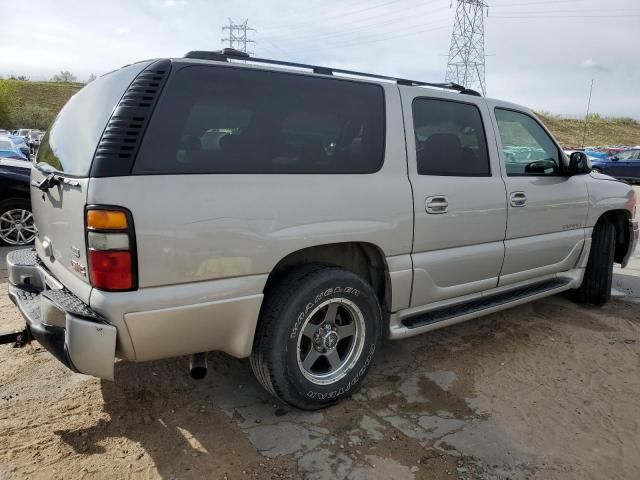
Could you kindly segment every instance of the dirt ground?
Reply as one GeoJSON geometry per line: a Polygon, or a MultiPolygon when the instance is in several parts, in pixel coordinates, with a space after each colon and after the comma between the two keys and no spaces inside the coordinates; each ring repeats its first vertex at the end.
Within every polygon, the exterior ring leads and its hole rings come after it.
{"type": "MultiPolygon", "coordinates": [[[[0,479],[79,478],[188,479],[192,478],[427,479],[638,479],[640,454],[640,304],[618,299],[602,308],[579,307],[562,297],[557,296],[408,340],[385,343],[362,389],[351,399],[319,413],[299,412],[270,398],[253,379],[248,364],[222,355],[210,355],[210,373],[203,382],[189,379],[186,359],[138,364],[117,363],[115,384],[71,373],[36,344],[20,349],[0,346],[0,479]]],[[[0,295],[0,329],[21,326],[19,314],[4,294],[0,295]]],[[[0,292],[6,289],[6,272],[0,271],[0,292]]]]}

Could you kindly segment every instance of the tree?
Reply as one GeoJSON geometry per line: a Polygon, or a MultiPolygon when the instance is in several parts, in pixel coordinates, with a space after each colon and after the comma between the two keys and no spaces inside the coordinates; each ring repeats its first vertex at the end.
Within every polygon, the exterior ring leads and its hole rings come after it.
{"type": "Polygon", "coordinates": [[[93,73],[91,74],[90,74],[86,82],[87,84],[90,83],[96,79],[98,77],[93,73]]]}
{"type": "Polygon", "coordinates": [[[52,81],[57,82],[59,82],[72,83],[77,81],[77,78],[69,71],[61,71],[60,73],[55,75],[52,77],[52,81]]]}
{"type": "Polygon", "coordinates": [[[28,81],[29,79],[29,77],[22,75],[14,76],[16,75],[12,75],[8,78],[11,80],[28,81]]]}
{"type": "Polygon", "coordinates": [[[10,122],[10,118],[15,96],[14,94],[12,85],[9,81],[0,79],[0,125],[4,127],[10,122]]]}

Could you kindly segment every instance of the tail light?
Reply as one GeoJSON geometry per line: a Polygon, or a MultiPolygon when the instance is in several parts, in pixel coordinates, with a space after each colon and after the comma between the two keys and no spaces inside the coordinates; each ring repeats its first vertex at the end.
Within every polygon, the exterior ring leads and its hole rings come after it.
{"type": "Polygon", "coordinates": [[[137,257],[135,249],[135,239],[132,215],[129,211],[119,207],[90,205],[86,210],[86,236],[89,276],[92,286],[98,289],[108,291],[128,291],[137,289],[137,257]]]}

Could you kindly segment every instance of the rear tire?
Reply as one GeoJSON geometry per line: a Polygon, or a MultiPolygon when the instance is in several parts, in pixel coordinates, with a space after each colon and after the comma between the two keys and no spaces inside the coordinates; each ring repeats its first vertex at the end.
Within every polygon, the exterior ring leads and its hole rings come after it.
{"type": "Polygon", "coordinates": [[[592,170],[594,172],[599,173],[603,173],[601,169],[597,167],[593,167],[592,170]]]}
{"type": "Polygon", "coordinates": [[[616,235],[614,224],[606,220],[599,221],[593,231],[591,248],[587,265],[582,285],[575,292],[575,299],[581,303],[597,305],[602,305],[610,300],[611,293],[614,253],[615,253],[616,235]]]}
{"type": "Polygon", "coordinates": [[[293,406],[307,410],[316,410],[333,404],[356,391],[370,367],[382,336],[382,315],[377,297],[370,285],[355,274],[342,268],[318,265],[312,265],[295,269],[276,280],[266,291],[250,359],[255,376],[268,392],[293,406]]]}

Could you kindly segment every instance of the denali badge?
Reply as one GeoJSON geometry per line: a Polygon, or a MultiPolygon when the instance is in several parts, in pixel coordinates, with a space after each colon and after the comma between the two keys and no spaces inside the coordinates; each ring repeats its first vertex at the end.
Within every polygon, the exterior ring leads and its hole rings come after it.
{"type": "Polygon", "coordinates": [[[86,268],[77,261],[75,260],[71,260],[71,265],[72,269],[83,276],[86,276],[86,268]]]}

